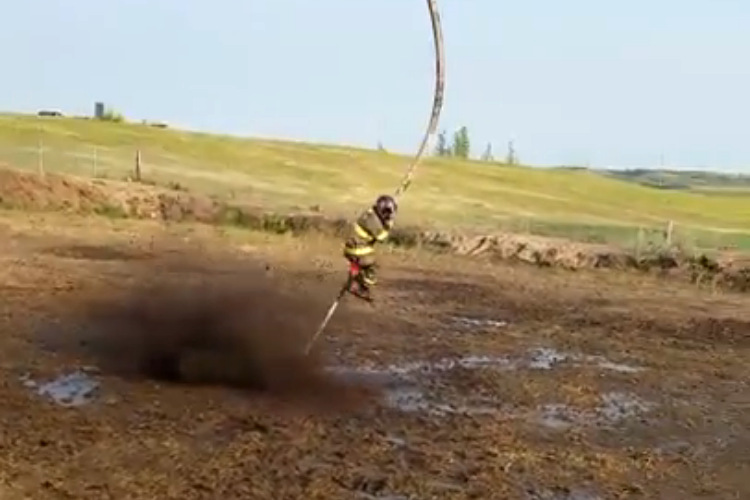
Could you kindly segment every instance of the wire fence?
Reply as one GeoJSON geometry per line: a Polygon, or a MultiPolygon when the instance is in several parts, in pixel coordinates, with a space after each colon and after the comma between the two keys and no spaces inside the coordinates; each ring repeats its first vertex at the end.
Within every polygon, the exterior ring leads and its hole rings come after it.
{"type": "Polygon", "coordinates": [[[41,174],[50,173],[108,180],[125,181],[143,181],[169,188],[199,192],[239,200],[252,194],[255,200],[263,201],[273,190],[271,184],[254,178],[247,173],[231,169],[219,164],[206,165],[193,161],[188,157],[175,155],[156,149],[121,146],[116,147],[82,143],[67,145],[46,144],[40,140],[35,146],[22,147],[5,143],[0,138],[0,166],[41,174]]]}
{"type": "Polygon", "coordinates": [[[138,150],[126,148],[118,149],[93,145],[89,147],[83,147],[78,150],[65,150],[47,146],[40,142],[36,147],[16,147],[0,144],[0,161],[11,167],[43,174],[47,172],[102,178],[117,178],[129,174],[133,174],[137,162],[138,150]]]}
{"type": "MultiPolygon", "coordinates": [[[[122,146],[105,146],[85,143],[65,144],[46,143],[40,139],[34,145],[20,147],[16,144],[3,143],[0,138],[0,166],[41,174],[52,173],[99,179],[142,181],[170,188],[198,192],[209,195],[217,195],[239,202],[247,195],[256,204],[263,204],[265,197],[272,197],[277,187],[242,172],[218,165],[203,165],[192,161],[189,157],[173,155],[159,150],[122,146]]],[[[611,244],[629,248],[636,254],[678,248],[684,251],[715,249],[750,250],[750,234],[745,232],[713,230],[667,221],[660,225],[643,226],[620,224],[597,224],[555,220],[533,217],[510,217],[497,223],[497,231],[561,238],[590,243],[611,244]]]]}
{"type": "Polygon", "coordinates": [[[136,178],[145,173],[145,168],[151,175],[178,169],[183,162],[163,154],[149,154],[138,148],[101,146],[97,145],[83,145],[75,148],[50,146],[41,142],[35,147],[20,147],[7,145],[0,142],[0,164],[4,163],[9,167],[43,174],[47,172],[97,178],[112,179],[136,178]],[[148,164],[143,159],[146,155],[150,156],[148,164]]]}

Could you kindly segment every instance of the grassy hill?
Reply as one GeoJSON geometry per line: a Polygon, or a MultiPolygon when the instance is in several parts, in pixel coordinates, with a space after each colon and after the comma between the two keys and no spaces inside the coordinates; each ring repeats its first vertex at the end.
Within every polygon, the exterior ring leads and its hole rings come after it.
{"type": "MultiPolygon", "coordinates": [[[[180,185],[184,188],[279,210],[316,206],[330,212],[350,214],[363,208],[380,192],[393,192],[411,158],[378,151],[326,145],[238,138],[156,128],[145,125],[72,118],[0,115],[0,162],[19,169],[43,169],[54,172],[121,179],[131,174],[136,150],[141,151],[145,179],[164,185],[180,185]]],[[[730,245],[750,248],[750,203],[750,198],[716,192],[710,194],[653,188],[587,170],[545,169],[450,159],[430,158],[421,166],[414,183],[404,199],[401,220],[445,229],[470,228],[480,231],[519,231],[585,240],[631,244],[636,240],[639,228],[662,230],[669,219],[674,221],[681,237],[703,247],[730,245]]]]}
{"type": "Polygon", "coordinates": [[[687,190],[709,194],[729,194],[750,196],[750,176],[738,174],[728,174],[693,170],[689,171],[683,171],[664,169],[629,169],[627,170],[603,170],[598,172],[606,175],[623,180],[635,182],[644,185],[666,190],[687,190]]]}

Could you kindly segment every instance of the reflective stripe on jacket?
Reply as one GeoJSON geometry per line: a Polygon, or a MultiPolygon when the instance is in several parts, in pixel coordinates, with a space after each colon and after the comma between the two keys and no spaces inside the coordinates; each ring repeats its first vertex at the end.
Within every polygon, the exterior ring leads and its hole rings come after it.
{"type": "Polygon", "coordinates": [[[345,253],[352,256],[360,257],[369,255],[374,253],[374,245],[379,242],[383,242],[389,235],[389,227],[383,224],[373,209],[369,209],[358,218],[352,225],[348,236],[345,243],[345,253]]]}

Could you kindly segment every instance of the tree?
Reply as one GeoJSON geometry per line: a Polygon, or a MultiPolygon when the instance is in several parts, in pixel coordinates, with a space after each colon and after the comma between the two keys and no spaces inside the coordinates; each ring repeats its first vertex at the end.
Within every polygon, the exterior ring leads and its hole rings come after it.
{"type": "Polygon", "coordinates": [[[494,158],[492,150],[492,144],[488,143],[486,147],[484,152],[481,157],[481,160],[485,162],[493,162],[494,158]]]}
{"type": "Polygon", "coordinates": [[[441,131],[437,137],[437,141],[435,149],[435,155],[441,157],[450,156],[451,152],[447,144],[446,131],[441,131]]]}
{"type": "Polygon", "coordinates": [[[102,115],[97,119],[104,121],[114,122],[117,123],[121,123],[125,121],[125,118],[123,114],[110,107],[104,109],[102,115]]]}
{"type": "Polygon", "coordinates": [[[509,165],[518,165],[519,161],[516,153],[513,140],[508,142],[508,147],[505,160],[505,163],[509,165]]]}
{"type": "Polygon", "coordinates": [[[466,126],[464,126],[454,133],[452,149],[453,156],[466,159],[470,157],[471,145],[468,130],[466,126]]]}

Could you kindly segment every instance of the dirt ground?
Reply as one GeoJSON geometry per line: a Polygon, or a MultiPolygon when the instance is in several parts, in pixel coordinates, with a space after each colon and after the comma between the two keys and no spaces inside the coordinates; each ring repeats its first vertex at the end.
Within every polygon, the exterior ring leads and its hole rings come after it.
{"type": "Polygon", "coordinates": [[[747,295],[702,290],[690,285],[637,274],[603,270],[574,272],[415,252],[385,254],[377,304],[345,301],[309,359],[300,354],[306,338],[316,327],[338,287],[343,269],[335,241],[263,235],[198,225],[2,212],[0,216],[0,367],[2,374],[0,421],[0,498],[5,499],[400,499],[522,499],[526,500],[663,499],[738,499],[750,497],[750,300],[747,295]]]}

